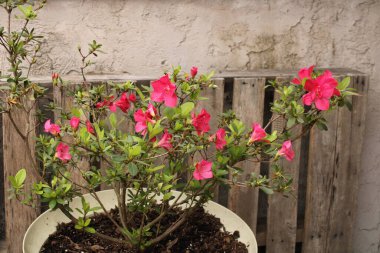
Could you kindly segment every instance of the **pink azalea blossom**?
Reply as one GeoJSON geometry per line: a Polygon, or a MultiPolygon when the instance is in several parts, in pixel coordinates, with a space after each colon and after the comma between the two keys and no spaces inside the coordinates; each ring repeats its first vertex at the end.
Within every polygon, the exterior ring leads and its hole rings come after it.
{"type": "Polygon", "coordinates": [[[130,103],[127,97],[127,94],[124,92],[121,96],[119,100],[116,102],[115,103],[116,106],[120,108],[120,110],[121,110],[125,113],[127,112],[130,107],[130,103]]]}
{"type": "Polygon", "coordinates": [[[197,180],[209,179],[213,177],[212,166],[212,162],[207,161],[205,160],[201,160],[203,161],[199,162],[195,165],[195,169],[193,173],[193,177],[197,180]]]}
{"type": "Polygon", "coordinates": [[[50,119],[46,121],[44,125],[44,131],[56,136],[60,133],[60,126],[53,123],[54,124],[52,124],[50,119]]]}
{"type": "Polygon", "coordinates": [[[98,109],[103,107],[108,106],[110,111],[114,112],[116,111],[116,107],[112,100],[114,99],[114,96],[112,96],[108,99],[104,99],[106,100],[99,102],[96,104],[96,108],[98,108],[98,109]]]}
{"type": "Polygon", "coordinates": [[[63,161],[61,162],[66,162],[70,160],[71,158],[71,154],[69,152],[69,146],[63,143],[59,143],[56,149],[55,157],[56,157],[63,161]]]}
{"type": "Polygon", "coordinates": [[[191,77],[194,78],[196,76],[198,72],[198,68],[194,66],[191,68],[191,77]]]}
{"type": "Polygon", "coordinates": [[[225,131],[223,128],[219,128],[221,129],[218,129],[215,135],[215,141],[216,149],[218,150],[222,150],[227,143],[225,139],[226,132],[225,131]]]}
{"type": "Polygon", "coordinates": [[[80,122],[80,118],[76,117],[72,117],[70,120],[70,125],[74,132],[75,131],[78,129],[80,122]]]}
{"type": "Polygon", "coordinates": [[[86,126],[88,133],[92,134],[96,134],[95,133],[94,129],[90,121],[88,119],[86,122],[86,126]]]}
{"type": "Polygon", "coordinates": [[[288,140],[283,143],[281,148],[278,152],[278,155],[282,156],[286,156],[285,157],[288,161],[292,161],[294,159],[295,153],[292,148],[292,144],[290,140],[288,140]]]}
{"type": "Polygon", "coordinates": [[[313,72],[314,66],[310,66],[309,68],[302,68],[298,73],[298,77],[300,78],[294,78],[292,81],[292,83],[297,84],[302,84],[303,79],[309,79],[313,78],[311,76],[313,72]]]}
{"type": "Polygon", "coordinates": [[[157,145],[160,147],[165,148],[167,150],[171,149],[172,147],[171,141],[172,137],[172,134],[168,133],[168,132],[166,129],[161,139],[158,143],[157,145]]]}
{"type": "Polygon", "coordinates": [[[129,98],[130,102],[135,103],[136,101],[136,95],[133,93],[132,92],[129,96],[129,98]]]}
{"type": "Polygon", "coordinates": [[[158,80],[152,82],[153,91],[151,95],[151,97],[152,101],[159,102],[164,102],[166,106],[171,107],[175,107],[177,104],[177,96],[175,92],[176,88],[175,84],[171,83],[168,74],[166,74],[158,80]]]}
{"type": "Polygon", "coordinates": [[[254,123],[252,126],[252,132],[251,136],[249,140],[249,143],[252,143],[256,141],[260,141],[264,139],[266,137],[266,133],[264,129],[258,123],[254,123]]]}
{"type": "Polygon", "coordinates": [[[137,110],[134,114],[134,119],[136,123],[135,126],[135,131],[144,135],[147,133],[147,123],[149,122],[154,124],[156,122],[154,118],[155,118],[157,113],[157,109],[151,104],[149,104],[147,109],[148,110],[144,111],[141,109],[137,110]]]}
{"type": "Polygon", "coordinates": [[[209,131],[210,129],[209,120],[210,122],[211,117],[209,113],[204,109],[202,109],[200,115],[199,113],[197,117],[193,112],[192,117],[192,123],[196,130],[198,135],[200,135],[209,131]]]}
{"type": "Polygon", "coordinates": [[[305,105],[310,105],[313,103],[315,103],[316,108],[320,110],[328,110],[330,105],[330,99],[334,94],[337,94],[336,89],[338,82],[332,77],[332,73],[330,71],[326,70],[323,74],[314,79],[307,80],[304,87],[308,93],[303,96],[302,100],[305,105]]]}

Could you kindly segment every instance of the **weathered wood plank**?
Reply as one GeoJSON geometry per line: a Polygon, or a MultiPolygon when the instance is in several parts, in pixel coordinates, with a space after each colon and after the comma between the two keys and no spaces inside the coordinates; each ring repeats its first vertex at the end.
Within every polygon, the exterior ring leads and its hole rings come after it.
{"type": "MultiPolygon", "coordinates": [[[[200,102],[197,106],[200,110],[203,108],[207,110],[211,116],[210,125],[210,133],[215,133],[218,128],[218,117],[223,111],[224,101],[223,96],[224,98],[224,79],[220,78],[217,78],[213,80],[216,86],[217,84],[217,88],[206,88],[202,91],[201,96],[203,97],[207,97],[208,99],[200,102]]],[[[218,202],[219,198],[219,187],[216,187],[214,193],[214,201],[218,202]]],[[[208,151],[208,155],[213,154],[216,150],[213,144],[208,151]]]]}
{"type": "MultiPolygon", "coordinates": [[[[289,162],[284,159],[282,160],[280,165],[284,168],[285,173],[292,175],[293,181],[293,187],[292,196],[286,197],[281,194],[275,194],[268,196],[268,211],[267,222],[266,253],[275,253],[279,252],[286,253],[294,253],[295,251],[297,227],[297,206],[298,184],[298,178],[300,166],[300,158],[301,138],[292,143],[292,145],[296,155],[293,161],[289,162]]],[[[272,131],[276,130],[281,133],[285,125],[285,120],[276,120],[272,127],[272,131]]],[[[297,127],[292,130],[293,136],[299,135],[301,131],[301,127],[297,127]]],[[[283,78],[277,78],[277,82],[282,83],[289,81],[289,79],[283,78]]],[[[274,101],[278,98],[279,94],[275,92],[274,101]]]]}
{"type": "MultiPolygon", "coordinates": [[[[74,106],[74,97],[70,93],[75,90],[75,85],[73,84],[62,89],[60,86],[53,86],[53,98],[55,103],[58,107],[62,108],[62,112],[71,112],[71,110],[74,106]]],[[[87,159],[83,159],[77,163],[78,168],[71,168],[71,179],[76,185],[84,186],[86,183],[81,174],[81,170],[83,172],[90,168],[90,163],[87,159]]],[[[57,109],[54,113],[54,121],[58,123],[62,123],[69,124],[68,119],[66,122],[62,122],[61,113],[57,109]]],[[[70,142],[70,137],[65,136],[61,139],[66,142],[70,142]]],[[[83,188],[81,192],[86,192],[83,188]]],[[[86,119],[82,119],[83,122],[86,119]]]]}
{"type": "Polygon", "coordinates": [[[207,97],[209,99],[201,101],[197,106],[201,109],[202,108],[206,109],[210,114],[212,116],[210,122],[210,128],[211,128],[210,132],[213,133],[218,129],[218,115],[219,115],[223,112],[224,100],[223,98],[224,94],[224,79],[220,78],[218,78],[212,79],[217,87],[218,88],[206,88],[201,92],[201,96],[203,97],[207,97]]]}
{"type": "Polygon", "coordinates": [[[309,157],[308,168],[306,202],[305,220],[303,252],[325,253],[327,237],[327,233],[329,230],[329,214],[331,206],[331,202],[334,198],[335,191],[333,186],[334,182],[335,166],[336,143],[338,123],[338,112],[332,112],[327,114],[328,127],[328,131],[323,132],[315,127],[311,130],[310,135],[309,157]]]}
{"type": "Polygon", "coordinates": [[[353,86],[361,96],[356,96],[352,97],[352,104],[353,110],[351,116],[351,133],[350,137],[351,141],[349,171],[347,179],[348,183],[346,188],[345,199],[347,214],[351,222],[343,221],[346,226],[343,240],[347,245],[348,253],[353,252],[353,230],[354,222],[356,219],[358,191],[359,185],[359,179],[361,164],[362,148],[363,146],[367,105],[369,82],[369,76],[358,76],[354,78],[353,86]]]}
{"type": "MultiPolygon", "coordinates": [[[[351,113],[345,108],[341,108],[330,115],[329,130],[323,133],[317,130],[313,130],[310,141],[310,148],[307,195],[303,252],[323,252],[346,253],[352,252],[352,246],[350,242],[352,239],[353,219],[353,215],[356,205],[356,196],[358,181],[357,172],[358,172],[363,133],[363,127],[361,127],[365,116],[360,115],[365,113],[365,101],[359,101],[355,97],[354,100],[359,111],[351,113]]],[[[365,91],[366,87],[361,87],[361,92],[365,91]]],[[[357,79],[353,77],[353,84],[357,79]]],[[[359,84],[354,84],[357,88],[359,84]]]]}
{"type": "MultiPolygon", "coordinates": [[[[9,114],[3,114],[3,143],[4,165],[4,191],[7,196],[10,188],[8,180],[8,176],[14,176],[20,168],[26,168],[29,173],[25,182],[25,190],[27,191],[31,190],[32,183],[37,181],[37,177],[36,168],[33,166],[36,164],[34,152],[35,148],[35,131],[30,131],[28,142],[31,152],[29,152],[24,140],[20,137],[10,119],[9,114]]],[[[5,200],[6,237],[7,243],[7,252],[18,253],[22,253],[22,246],[23,236],[28,227],[39,214],[38,202],[36,210],[24,205],[14,198],[9,200],[6,195],[5,200]]],[[[31,111],[30,125],[27,124],[27,114],[20,109],[13,110],[11,115],[15,123],[23,133],[28,132],[25,128],[34,129],[35,125],[34,110],[31,111]]]]}
{"type": "Polygon", "coordinates": [[[344,221],[351,220],[351,203],[347,204],[348,197],[346,193],[351,183],[354,178],[349,179],[351,173],[350,166],[350,150],[346,148],[353,145],[351,138],[347,138],[351,135],[351,112],[346,108],[340,108],[338,112],[338,125],[336,143],[335,165],[333,189],[333,195],[331,201],[335,201],[331,207],[329,225],[329,230],[327,234],[326,252],[349,252],[347,241],[348,235],[352,229],[350,223],[344,221]]]}
{"type": "MultiPolygon", "coordinates": [[[[245,124],[249,129],[254,121],[262,124],[264,107],[264,96],[265,78],[237,78],[234,80],[233,103],[233,109],[237,115],[245,124]]],[[[229,192],[228,207],[244,219],[254,232],[256,231],[257,221],[258,193],[258,189],[246,188],[244,187],[232,186],[229,192]]],[[[244,181],[249,178],[251,172],[260,173],[260,164],[247,161],[240,164],[243,171],[242,175],[239,177],[239,181],[244,181]]]]}
{"type": "MultiPolygon", "coordinates": [[[[5,215],[4,202],[6,195],[5,197],[4,188],[4,182],[6,182],[3,177],[4,173],[3,154],[3,150],[1,147],[0,152],[0,240],[5,240],[5,215]]],[[[0,131],[0,146],[3,147],[3,133],[4,132],[0,131]]],[[[2,124],[3,118],[4,117],[0,117],[0,126],[2,129],[3,123],[2,124]]],[[[5,241],[2,245],[4,245],[3,247],[5,247],[5,241]]]]}

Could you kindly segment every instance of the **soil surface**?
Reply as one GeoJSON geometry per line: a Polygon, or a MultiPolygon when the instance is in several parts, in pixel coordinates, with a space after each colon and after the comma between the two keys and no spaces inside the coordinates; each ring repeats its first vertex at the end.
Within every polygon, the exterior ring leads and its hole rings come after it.
{"type": "MultiPolygon", "coordinates": [[[[203,208],[199,208],[193,213],[189,217],[187,221],[165,239],[151,248],[144,252],[151,253],[212,253],[216,252],[225,253],[247,253],[248,251],[245,245],[237,240],[239,237],[239,232],[235,231],[233,234],[225,232],[224,228],[219,219],[205,212],[203,208]]],[[[65,223],[57,226],[57,231],[49,237],[41,249],[39,253],[58,253],[62,252],[69,253],[136,253],[138,252],[120,244],[114,243],[100,239],[94,235],[75,229],[73,223],[65,223]]],[[[92,218],[91,225],[99,232],[117,238],[123,238],[111,221],[103,214],[95,214],[92,218]]],[[[169,227],[171,223],[177,220],[181,213],[181,210],[175,210],[164,218],[161,223],[161,229],[169,227]]],[[[140,224],[141,219],[141,215],[136,214],[130,223],[135,224],[140,224]]],[[[109,213],[117,220],[118,214],[118,210],[114,209],[109,213]]],[[[154,211],[148,215],[150,219],[157,217],[158,213],[154,211]]]]}

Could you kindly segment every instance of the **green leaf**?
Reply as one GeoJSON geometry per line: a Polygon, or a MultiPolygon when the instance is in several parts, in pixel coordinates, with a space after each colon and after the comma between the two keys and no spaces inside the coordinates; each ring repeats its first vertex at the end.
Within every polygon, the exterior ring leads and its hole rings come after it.
{"type": "Polygon", "coordinates": [[[57,203],[56,199],[53,199],[49,201],[49,207],[50,209],[54,209],[56,207],[57,203]]]}
{"type": "Polygon", "coordinates": [[[344,90],[349,86],[350,82],[350,77],[346,77],[338,84],[337,89],[340,90],[344,90]]]}
{"type": "Polygon", "coordinates": [[[151,139],[153,138],[162,132],[164,130],[162,126],[161,128],[160,121],[158,121],[152,128],[150,123],[149,125],[148,123],[149,139],[151,139]]]}
{"type": "Polygon", "coordinates": [[[112,127],[112,128],[116,128],[117,124],[117,118],[115,113],[111,113],[111,115],[109,117],[109,121],[112,127]]]}
{"type": "Polygon", "coordinates": [[[173,185],[167,185],[163,187],[162,186],[162,191],[166,191],[173,187],[173,185]]]}
{"type": "Polygon", "coordinates": [[[136,91],[138,95],[141,99],[143,102],[145,99],[145,97],[141,90],[137,87],[136,86],[136,91]]]}
{"type": "Polygon", "coordinates": [[[287,128],[290,128],[295,125],[296,121],[296,118],[292,117],[290,117],[287,122],[287,128]]]}
{"type": "Polygon", "coordinates": [[[170,120],[172,120],[174,117],[176,113],[176,112],[175,108],[166,107],[163,111],[164,116],[165,116],[170,120]]]}
{"type": "Polygon", "coordinates": [[[84,223],[84,227],[86,227],[90,224],[91,220],[92,219],[86,219],[86,221],[84,223]]]}
{"type": "Polygon", "coordinates": [[[128,150],[129,157],[132,158],[137,156],[141,154],[141,146],[139,145],[135,145],[131,147],[128,150]]]}
{"type": "Polygon", "coordinates": [[[23,185],[26,178],[26,171],[23,167],[23,169],[19,170],[16,174],[14,178],[15,178],[16,183],[18,187],[21,187],[23,185]]]}
{"type": "Polygon", "coordinates": [[[24,14],[25,18],[25,19],[30,20],[36,19],[37,15],[34,11],[32,6],[30,5],[27,6],[19,5],[17,6],[20,11],[24,14]]]}
{"type": "Polygon", "coordinates": [[[14,176],[9,176],[8,178],[11,183],[12,187],[16,189],[20,188],[19,187],[17,184],[16,180],[15,180],[14,176]]]}
{"type": "Polygon", "coordinates": [[[165,165],[161,165],[153,168],[149,168],[148,167],[147,172],[152,173],[157,171],[160,170],[165,167],[165,165]]]}
{"type": "Polygon", "coordinates": [[[79,230],[83,228],[84,227],[78,224],[76,224],[75,227],[75,229],[79,230]]]}
{"type": "Polygon", "coordinates": [[[71,111],[73,115],[74,116],[79,118],[81,115],[81,111],[77,108],[73,108],[71,111]]]}
{"type": "Polygon", "coordinates": [[[86,227],[85,230],[87,232],[92,234],[96,233],[96,230],[94,228],[90,227],[86,227]]]}
{"type": "Polygon", "coordinates": [[[128,166],[128,171],[131,176],[136,176],[138,172],[138,168],[136,164],[134,163],[129,163],[128,166]]]}
{"type": "Polygon", "coordinates": [[[103,209],[99,206],[91,208],[90,207],[89,211],[93,212],[103,209]]]}
{"type": "Polygon", "coordinates": [[[171,192],[167,192],[169,193],[164,194],[163,199],[163,201],[165,201],[169,200],[172,196],[173,193],[171,192]]]}
{"type": "Polygon", "coordinates": [[[270,134],[267,135],[265,139],[269,141],[270,142],[272,142],[276,140],[277,138],[277,131],[275,131],[277,130],[273,131],[273,133],[269,135],[270,134]]]}
{"type": "Polygon", "coordinates": [[[184,117],[188,116],[192,110],[193,110],[195,105],[194,104],[193,102],[187,102],[185,103],[180,106],[181,110],[181,115],[184,117]]]}
{"type": "Polygon", "coordinates": [[[323,122],[319,121],[316,122],[317,127],[321,130],[327,131],[328,129],[327,125],[323,122]]]}
{"type": "Polygon", "coordinates": [[[347,91],[344,92],[345,95],[358,96],[359,94],[355,92],[347,91]]]}
{"type": "Polygon", "coordinates": [[[237,135],[241,135],[244,132],[245,128],[244,123],[241,121],[235,119],[229,126],[230,131],[237,135]]]}
{"type": "Polygon", "coordinates": [[[273,190],[264,186],[259,186],[260,189],[265,193],[269,195],[273,194],[275,192],[273,190]]]}
{"type": "Polygon", "coordinates": [[[216,171],[216,177],[220,177],[228,174],[228,171],[226,170],[219,169],[217,170],[216,171]]]}

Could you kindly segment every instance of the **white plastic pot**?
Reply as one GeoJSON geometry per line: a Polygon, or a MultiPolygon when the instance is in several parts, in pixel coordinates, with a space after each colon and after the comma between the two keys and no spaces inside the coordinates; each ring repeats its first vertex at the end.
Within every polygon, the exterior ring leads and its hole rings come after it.
{"type": "MultiPolygon", "coordinates": [[[[38,253],[44,243],[50,235],[56,231],[56,227],[58,223],[67,222],[71,221],[59,210],[53,211],[48,210],[39,216],[29,227],[24,237],[23,244],[23,253],[38,253]]],[[[249,253],[257,253],[257,245],[255,237],[248,225],[239,217],[234,213],[228,209],[210,200],[205,206],[205,210],[219,218],[224,225],[227,231],[233,232],[237,230],[240,232],[240,236],[239,240],[247,245],[249,253]]],[[[116,196],[113,190],[105,190],[97,193],[102,202],[107,210],[114,208],[117,202],[116,196]]],[[[92,207],[99,205],[94,198],[88,194],[84,194],[84,198],[89,202],[92,207]]],[[[72,203],[70,205],[73,210],[76,208],[81,208],[81,201],[79,197],[73,199],[72,203]]],[[[180,193],[175,190],[173,196],[178,196],[180,193]]],[[[79,218],[79,214],[76,210],[73,215],[79,218]]]]}

